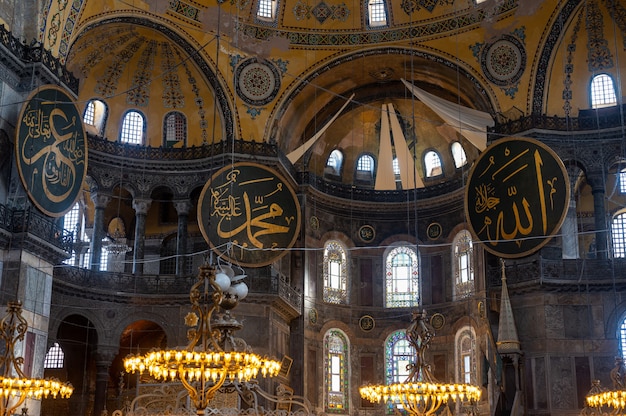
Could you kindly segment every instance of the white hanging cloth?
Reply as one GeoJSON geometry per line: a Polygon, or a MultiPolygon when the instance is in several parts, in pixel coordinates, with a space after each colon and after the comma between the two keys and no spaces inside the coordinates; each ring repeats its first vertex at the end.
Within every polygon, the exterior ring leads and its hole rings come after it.
{"type": "Polygon", "coordinates": [[[433,95],[417,87],[403,79],[401,79],[404,84],[412,93],[417,98],[442,118],[445,122],[456,130],[482,152],[486,147],[487,137],[486,128],[494,126],[494,121],[490,114],[484,112],[459,105],[433,95]]]}
{"type": "Polygon", "coordinates": [[[356,94],[352,94],[348,100],[344,104],[336,114],[316,133],[308,140],[302,145],[287,155],[288,160],[293,164],[301,158],[306,152],[324,133],[336,119],[343,111],[347,105],[351,102],[355,95],[356,94]]]}

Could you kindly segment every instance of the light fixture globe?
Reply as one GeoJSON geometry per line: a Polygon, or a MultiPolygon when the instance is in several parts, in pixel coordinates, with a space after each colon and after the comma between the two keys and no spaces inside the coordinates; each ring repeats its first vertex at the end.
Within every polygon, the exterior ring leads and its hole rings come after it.
{"type": "MultiPolygon", "coordinates": [[[[137,372],[147,372],[158,381],[180,381],[189,394],[198,415],[204,415],[204,411],[216,393],[222,386],[248,381],[259,376],[274,376],[279,373],[281,364],[277,361],[253,353],[243,339],[234,337],[233,333],[244,326],[230,314],[230,310],[239,303],[235,294],[228,294],[238,290],[230,287],[232,278],[224,266],[220,266],[222,271],[217,274],[214,266],[206,264],[200,267],[197,282],[191,287],[190,296],[193,312],[186,315],[185,321],[191,327],[187,334],[190,344],[184,349],[156,350],[143,355],[128,356],[124,361],[125,370],[130,373],[137,372]],[[221,288],[226,285],[217,283],[220,275],[228,280],[227,291],[221,288]]],[[[240,282],[237,286],[246,285],[240,282]]]]}

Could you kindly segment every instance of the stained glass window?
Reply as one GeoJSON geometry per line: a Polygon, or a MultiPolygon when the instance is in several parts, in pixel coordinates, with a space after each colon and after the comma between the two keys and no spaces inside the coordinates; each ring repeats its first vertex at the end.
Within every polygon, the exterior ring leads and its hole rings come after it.
{"type": "Polygon", "coordinates": [[[472,328],[467,326],[462,328],[457,332],[456,339],[456,353],[457,383],[475,384],[477,371],[476,364],[476,358],[474,352],[476,349],[476,337],[472,328]]]}
{"type": "Polygon", "coordinates": [[[474,293],[474,275],[473,252],[473,245],[471,235],[467,230],[463,230],[456,235],[453,244],[453,258],[455,286],[455,291],[454,295],[457,299],[469,296],[474,293]]]}
{"type": "Polygon", "coordinates": [[[45,357],[44,364],[44,369],[60,369],[64,367],[64,353],[62,349],[59,344],[55,342],[50,348],[47,353],[45,357]]]}
{"type": "Polygon", "coordinates": [[[330,241],[325,244],[323,274],[324,272],[324,287],[323,298],[325,302],[339,304],[348,304],[347,279],[347,269],[346,252],[340,243],[336,241],[330,241]]]}
{"type": "MultiPolygon", "coordinates": [[[[406,330],[398,330],[389,335],[385,343],[385,383],[389,385],[397,383],[404,383],[407,379],[410,373],[409,366],[415,363],[415,357],[416,353],[415,349],[406,338],[406,330]]],[[[386,410],[386,414],[397,414],[396,408],[402,407],[399,403],[388,403],[386,410]]]]}
{"type": "Polygon", "coordinates": [[[326,334],[324,339],[325,361],[325,380],[326,402],[326,411],[336,413],[346,413],[348,409],[349,379],[348,371],[349,355],[347,336],[340,329],[331,329],[326,334]]]}
{"type": "Polygon", "coordinates": [[[385,285],[386,289],[385,298],[385,307],[390,308],[419,306],[419,284],[418,259],[416,251],[410,247],[406,246],[398,246],[389,251],[386,257],[386,268],[385,285]]]}

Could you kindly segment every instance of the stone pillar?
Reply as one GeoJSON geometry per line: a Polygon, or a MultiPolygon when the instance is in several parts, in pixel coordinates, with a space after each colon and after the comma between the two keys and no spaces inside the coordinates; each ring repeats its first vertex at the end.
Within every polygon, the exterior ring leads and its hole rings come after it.
{"type": "Polygon", "coordinates": [[[143,264],[145,240],[145,226],[147,213],[150,207],[152,200],[150,199],[135,198],[132,202],[133,208],[135,212],[136,221],[134,241],[133,272],[133,274],[137,274],[139,275],[143,274],[143,264]]]}
{"type": "Polygon", "coordinates": [[[592,189],[594,212],[595,238],[595,243],[596,259],[608,259],[608,237],[606,216],[604,178],[602,173],[588,174],[587,175],[587,179],[592,189]]]}
{"type": "Polygon", "coordinates": [[[179,201],[174,201],[173,203],[177,212],[178,216],[177,244],[176,273],[179,277],[185,275],[187,260],[186,255],[188,231],[188,216],[192,205],[189,200],[183,200],[179,201]]]}
{"type": "Polygon", "coordinates": [[[579,248],[578,229],[576,211],[576,201],[575,196],[576,188],[576,184],[581,172],[580,168],[576,166],[569,166],[567,169],[570,185],[570,197],[568,210],[561,229],[562,241],[562,259],[574,259],[579,258],[579,248]]]}
{"type": "Polygon", "coordinates": [[[93,416],[100,416],[106,408],[106,403],[109,375],[109,369],[111,364],[117,353],[118,352],[112,348],[99,346],[96,355],[96,379],[94,403],[94,409],[93,416]]]}
{"type": "Polygon", "coordinates": [[[100,263],[102,248],[102,241],[106,235],[106,232],[104,222],[104,210],[111,200],[111,196],[99,193],[91,192],[91,198],[94,203],[95,209],[93,231],[90,250],[90,267],[92,271],[100,271],[100,263]]]}

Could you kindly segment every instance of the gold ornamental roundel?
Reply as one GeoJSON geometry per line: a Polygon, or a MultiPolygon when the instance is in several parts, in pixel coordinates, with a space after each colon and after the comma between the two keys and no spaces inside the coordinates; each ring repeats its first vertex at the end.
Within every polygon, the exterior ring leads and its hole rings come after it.
{"type": "Polygon", "coordinates": [[[499,140],[488,147],[474,164],[469,175],[465,199],[465,211],[472,232],[477,239],[484,243],[485,249],[498,256],[508,258],[516,258],[529,255],[543,247],[560,228],[567,212],[570,192],[568,175],[560,158],[546,145],[534,139],[513,137],[499,140]]]}
{"type": "Polygon", "coordinates": [[[40,87],[31,94],[22,108],[18,123],[15,144],[16,163],[21,180],[32,202],[44,213],[53,217],[60,217],[70,210],[80,195],[87,171],[87,152],[86,137],[81,115],[75,104],[63,89],[52,85],[40,87]]]}
{"type": "Polygon", "coordinates": [[[299,203],[295,193],[284,178],[271,168],[256,163],[240,162],[223,168],[216,172],[204,186],[198,204],[198,223],[203,236],[215,253],[239,265],[251,267],[268,265],[283,256],[294,244],[298,236],[301,220],[299,203]]]}

